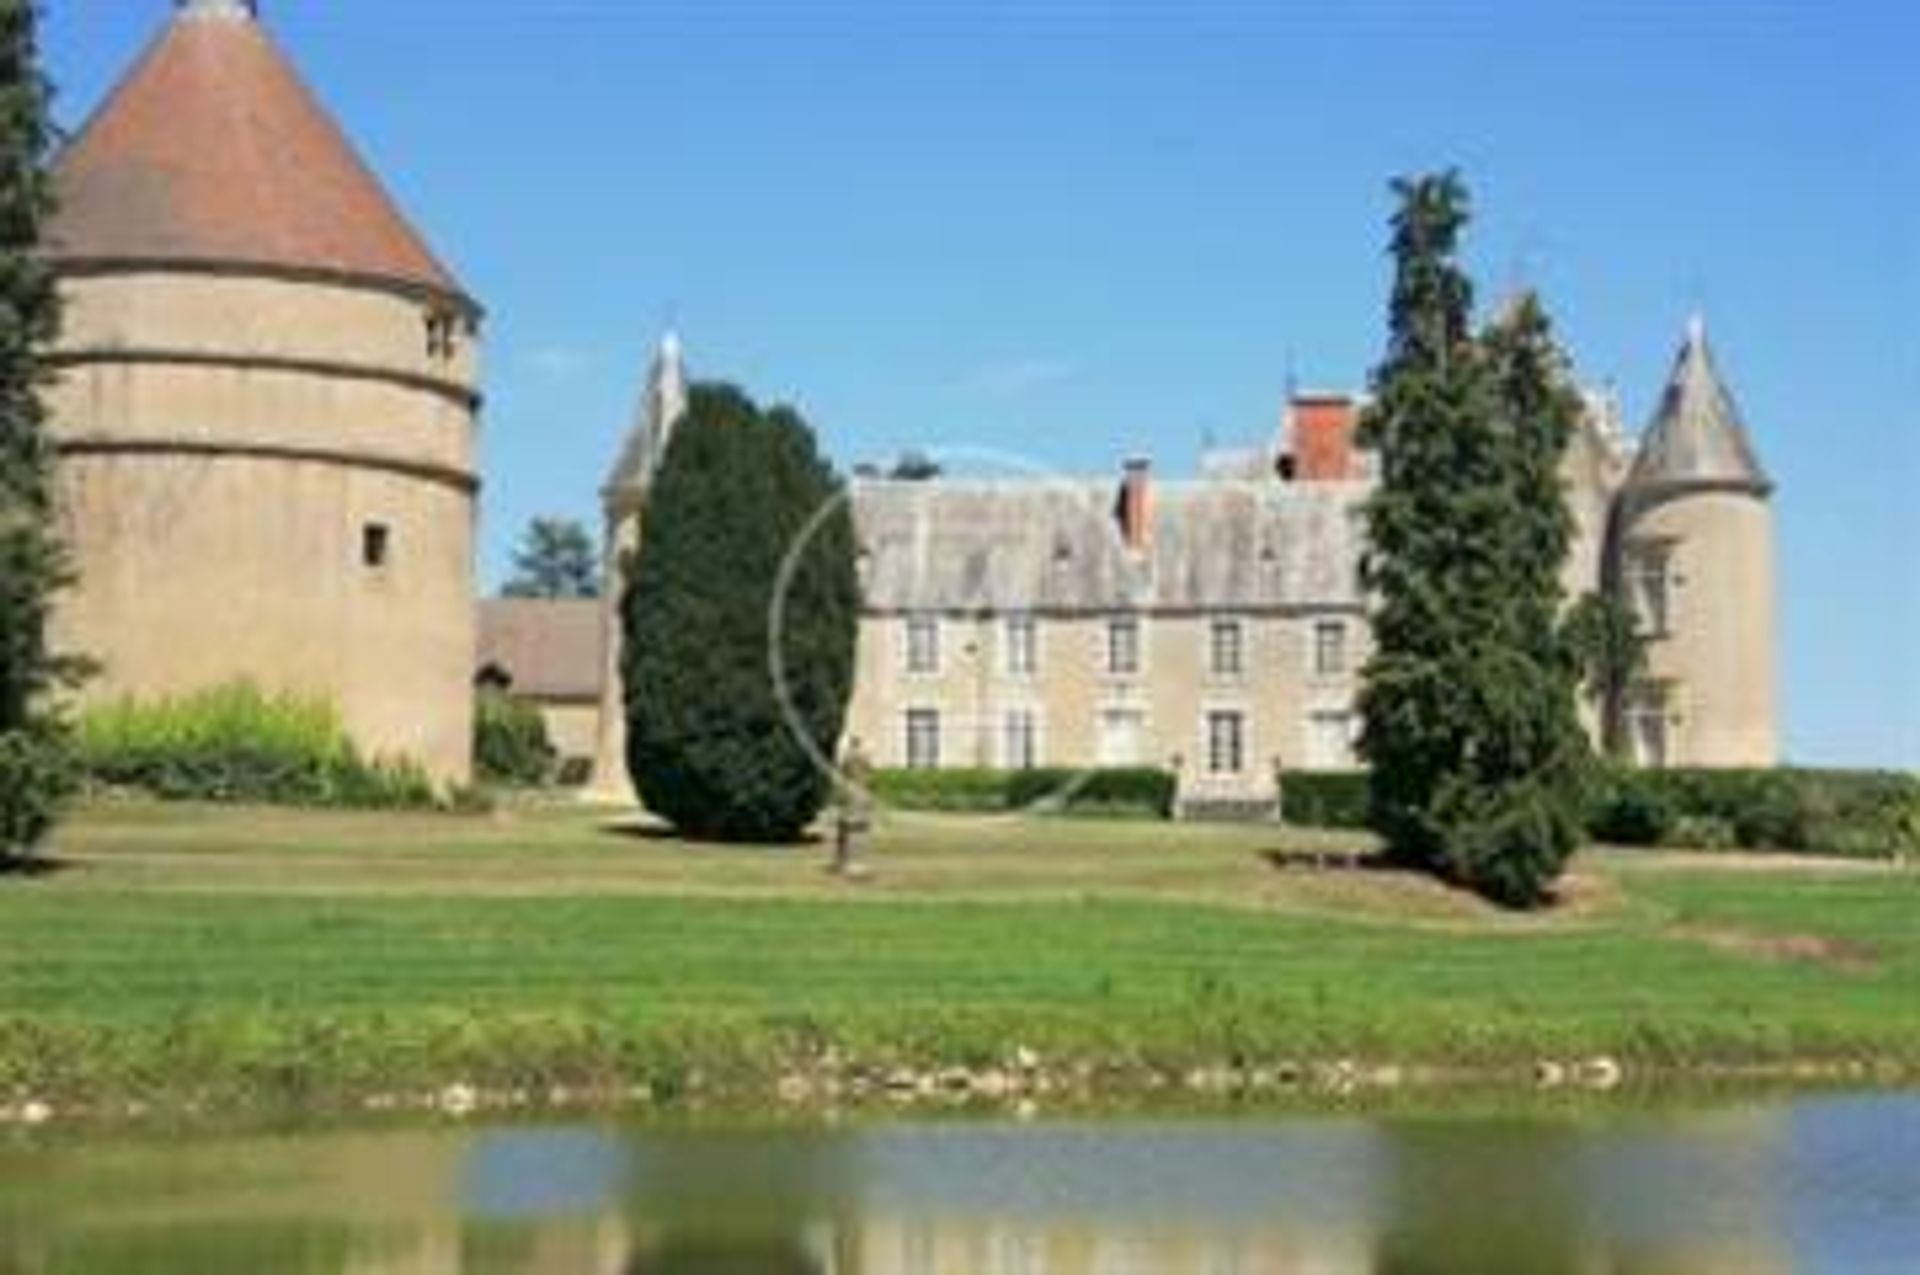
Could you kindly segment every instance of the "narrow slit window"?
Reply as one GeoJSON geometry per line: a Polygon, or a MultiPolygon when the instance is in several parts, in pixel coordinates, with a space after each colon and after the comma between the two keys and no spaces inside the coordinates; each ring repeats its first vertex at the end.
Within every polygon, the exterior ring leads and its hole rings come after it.
{"type": "Polygon", "coordinates": [[[362,542],[362,564],[369,569],[383,569],[389,564],[392,546],[391,528],[386,524],[376,522],[363,525],[362,542]]]}

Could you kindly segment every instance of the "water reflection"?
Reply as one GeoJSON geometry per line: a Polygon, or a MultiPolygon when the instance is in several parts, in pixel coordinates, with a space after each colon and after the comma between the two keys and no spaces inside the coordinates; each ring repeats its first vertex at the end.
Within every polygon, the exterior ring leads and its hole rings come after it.
{"type": "Polygon", "coordinates": [[[1687,1273],[1897,1269],[1920,1248],[1920,1099],[1880,1096],[1715,1111],[1521,1119],[1377,1118],[1023,1127],[968,1124],[765,1132],[576,1126],[0,1147],[0,1275],[262,1272],[373,1275],[1254,1275],[1270,1272],[1498,1272],[1687,1273]]]}

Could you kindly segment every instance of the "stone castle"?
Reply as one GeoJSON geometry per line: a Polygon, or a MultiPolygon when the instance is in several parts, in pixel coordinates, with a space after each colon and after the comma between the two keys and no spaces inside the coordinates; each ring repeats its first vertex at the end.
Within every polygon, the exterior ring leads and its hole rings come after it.
{"type": "MultiPolygon", "coordinates": [[[[611,612],[604,606],[474,603],[478,305],[435,257],[273,43],[247,0],[181,0],[171,22],[57,161],[61,206],[48,243],[68,309],[52,400],[62,508],[82,579],[57,610],[57,640],[102,662],[89,697],[158,696],[238,680],[330,699],[366,750],[415,758],[445,783],[466,778],[476,668],[544,702],[564,752],[593,760],[601,789],[624,790],[611,612]]],[[[1196,480],[1163,481],[1140,459],[1105,479],[854,479],[852,491],[867,605],[850,731],[886,767],[1173,766],[1190,803],[1265,801],[1277,770],[1350,766],[1357,676],[1368,652],[1367,607],[1358,579],[1372,460],[1352,439],[1361,403],[1353,394],[1294,394],[1267,446],[1207,460],[1196,480]]],[[[1766,765],[1776,760],[1770,487],[1697,322],[1687,331],[1655,418],[1634,444],[1596,398],[1565,465],[1580,541],[1567,570],[1570,593],[1610,589],[1631,600],[1653,638],[1649,676],[1633,691],[1623,724],[1644,765],[1766,765]]],[[[684,356],[671,338],[659,349],[635,427],[602,494],[610,559],[635,546],[650,481],[685,401],[684,356]]]]}
{"type": "MultiPolygon", "coordinates": [[[[1359,577],[1374,459],[1354,442],[1362,401],[1352,394],[1294,393],[1268,446],[1206,458],[1199,479],[1157,482],[1146,459],[1129,460],[1115,479],[854,478],[850,491],[866,607],[849,729],[881,767],[976,768],[1155,766],[1174,769],[1189,807],[1271,801],[1277,772],[1352,767],[1358,678],[1368,652],[1368,606],[1359,577]]],[[[1578,534],[1563,580],[1569,596],[1610,589],[1628,599],[1651,638],[1648,674],[1621,708],[1624,739],[1640,765],[1770,766],[1777,754],[1773,696],[1771,491],[1697,319],[1689,326],[1653,421],[1635,445],[1624,438],[1609,400],[1593,395],[1563,469],[1578,534]]],[[[636,547],[647,488],[686,400],[680,342],[669,336],[656,357],[636,423],[604,491],[608,543],[623,553],[636,547]]],[[[619,692],[604,669],[596,772],[617,785],[622,766],[619,692]]],[[[603,653],[618,639],[611,606],[602,609],[603,653]]]]}

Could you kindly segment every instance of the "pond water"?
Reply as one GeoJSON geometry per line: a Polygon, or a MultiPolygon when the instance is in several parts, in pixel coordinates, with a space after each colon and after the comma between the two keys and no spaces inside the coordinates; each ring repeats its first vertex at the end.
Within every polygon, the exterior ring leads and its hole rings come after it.
{"type": "Polygon", "coordinates": [[[1716,1273],[1920,1271],[1920,1095],[1879,1094],[1475,1114],[1335,1114],[1011,1123],[958,1121],[760,1128],[614,1121],[190,1136],[16,1137],[0,1141],[0,1274],[269,1272],[400,1275],[1246,1275],[1275,1272],[1469,1272],[1716,1273]]]}

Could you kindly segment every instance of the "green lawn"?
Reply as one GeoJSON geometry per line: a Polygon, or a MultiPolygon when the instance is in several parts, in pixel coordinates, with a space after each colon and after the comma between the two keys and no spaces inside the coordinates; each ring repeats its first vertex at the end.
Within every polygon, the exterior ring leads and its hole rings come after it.
{"type": "Polygon", "coordinates": [[[1344,1057],[1481,1066],[1607,1052],[1650,1067],[1864,1057],[1911,1066],[1920,1058],[1920,874],[1874,865],[1598,852],[1576,865],[1565,906],[1550,916],[1508,916],[1420,880],[1373,872],[1280,872],[1264,857],[1312,834],[1141,823],[896,818],[871,847],[875,881],[847,886],[822,872],[822,851],[693,847],[581,811],[532,811],[482,819],[138,807],[88,810],[62,831],[56,872],[0,882],[0,1087],[83,1094],[205,1085],[341,1091],[412,1079],[634,1076],[694,1067],[753,1076],[829,1043],[865,1057],[985,1062],[1021,1042],[1057,1055],[1163,1063],[1344,1057]]]}

